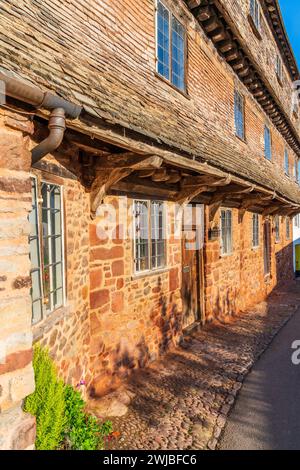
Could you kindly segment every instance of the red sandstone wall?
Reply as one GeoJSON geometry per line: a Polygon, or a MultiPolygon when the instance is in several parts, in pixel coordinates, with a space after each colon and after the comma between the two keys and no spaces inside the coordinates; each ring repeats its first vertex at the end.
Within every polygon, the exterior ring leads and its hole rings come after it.
{"type": "MultiPolygon", "coordinates": [[[[252,213],[246,212],[241,222],[239,219],[238,210],[233,208],[233,251],[231,255],[221,255],[220,246],[220,239],[211,242],[206,238],[205,251],[205,315],[208,320],[230,314],[234,314],[249,307],[266,298],[278,283],[292,279],[294,275],[293,270],[292,231],[289,239],[286,238],[286,221],[280,216],[280,242],[276,244],[273,222],[271,217],[272,232],[271,239],[271,275],[265,278],[264,272],[263,249],[263,227],[262,216],[260,216],[260,245],[256,248],[252,248],[252,213]]],[[[219,224],[219,213],[214,219],[219,224]]],[[[207,214],[207,227],[208,225],[208,212],[207,214]]]]}
{"type": "MultiPolygon", "coordinates": [[[[116,209],[116,214],[120,216],[121,224],[117,226],[117,234],[113,225],[99,217],[90,226],[90,280],[91,356],[91,368],[96,378],[95,391],[99,395],[118,382],[118,378],[126,376],[131,369],[144,366],[150,361],[156,358],[178,340],[181,330],[181,303],[180,288],[181,266],[181,241],[172,237],[167,245],[167,267],[160,272],[147,274],[133,275],[133,261],[132,240],[128,236],[122,239],[122,235],[126,222],[130,226],[131,221],[127,219],[127,207],[131,208],[132,201],[109,197],[105,202],[113,205],[116,209]],[[97,234],[97,226],[107,228],[108,239],[100,241],[97,234]]],[[[174,207],[170,204],[171,212],[174,207]]]]}
{"type": "Polygon", "coordinates": [[[0,449],[24,449],[33,447],[35,436],[35,421],[32,416],[23,413],[21,407],[23,399],[34,391],[34,378],[32,364],[31,308],[30,289],[31,282],[29,274],[30,267],[28,238],[30,227],[27,219],[31,206],[31,185],[29,174],[31,159],[29,148],[28,134],[32,133],[33,127],[29,120],[24,116],[20,116],[0,109],[0,449]]]}

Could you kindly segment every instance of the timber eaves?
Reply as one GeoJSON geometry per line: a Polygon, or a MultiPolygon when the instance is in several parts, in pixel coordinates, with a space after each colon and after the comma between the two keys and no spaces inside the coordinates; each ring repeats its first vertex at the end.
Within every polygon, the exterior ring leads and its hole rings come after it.
{"type": "MultiPolygon", "coordinates": [[[[199,1],[187,0],[187,3],[193,14],[203,29],[205,33],[211,40],[219,53],[233,69],[240,79],[248,89],[290,146],[300,158],[300,139],[289,117],[274,94],[255,61],[250,56],[250,51],[247,51],[239,36],[238,32],[231,21],[229,16],[218,0],[204,1],[199,1]]],[[[298,70],[295,70],[295,78],[297,75],[298,70]]]]}

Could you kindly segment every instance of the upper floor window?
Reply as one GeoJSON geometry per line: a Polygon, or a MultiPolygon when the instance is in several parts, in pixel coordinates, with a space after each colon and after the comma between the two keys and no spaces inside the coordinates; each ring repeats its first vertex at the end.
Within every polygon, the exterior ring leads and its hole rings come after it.
{"type": "Polygon", "coordinates": [[[277,54],[276,59],[276,74],[281,83],[282,82],[283,74],[283,69],[282,60],[279,54],[277,54]]]}
{"type": "Polygon", "coordinates": [[[300,216],[298,213],[294,218],[294,225],[296,228],[300,228],[300,216]]]}
{"type": "Polygon", "coordinates": [[[261,20],[260,15],[261,15],[259,1],[257,0],[250,0],[250,14],[255,25],[258,30],[260,31],[260,24],[261,20]]]}
{"type": "Polygon", "coordinates": [[[175,17],[164,5],[160,0],[158,0],[157,3],[156,28],[157,42],[157,72],[163,77],[169,81],[180,90],[185,91],[185,76],[186,48],[185,44],[186,40],[185,35],[185,29],[175,17]]]}
{"type": "Polygon", "coordinates": [[[276,216],[275,217],[275,221],[274,219],[275,227],[275,239],[276,243],[280,242],[280,219],[278,215],[276,216]]]}
{"type": "Polygon", "coordinates": [[[300,159],[297,159],[297,171],[296,176],[297,182],[300,186],[300,159]]]}
{"type": "Polygon", "coordinates": [[[252,245],[254,248],[259,246],[259,215],[255,213],[255,214],[252,215],[252,245]]]}
{"type": "Polygon", "coordinates": [[[135,272],[140,272],[158,269],[164,267],[166,262],[165,245],[165,226],[164,203],[159,201],[134,200],[134,256],[135,272]]]}
{"type": "Polygon", "coordinates": [[[244,99],[242,95],[237,91],[235,91],[234,100],[234,106],[235,126],[236,134],[239,138],[244,139],[245,135],[244,122],[244,99]]]}
{"type": "Polygon", "coordinates": [[[221,212],[221,252],[223,255],[232,253],[232,211],[227,209],[222,209],[221,212]]]}
{"type": "Polygon", "coordinates": [[[32,300],[32,321],[34,325],[56,309],[63,305],[64,297],[64,281],[63,277],[64,269],[63,251],[62,216],[61,187],[57,185],[44,182],[38,183],[35,177],[32,181],[32,210],[29,217],[31,228],[29,241],[30,245],[31,274],[32,286],[31,292],[32,300]]]}
{"type": "Polygon", "coordinates": [[[269,160],[271,160],[272,156],[271,143],[271,135],[270,128],[267,126],[265,126],[264,131],[264,151],[265,157],[269,160]]]}
{"type": "Polygon", "coordinates": [[[284,154],[284,169],[286,174],[289,175],[289,157],[287,149],[285,149],[284,154]]]}

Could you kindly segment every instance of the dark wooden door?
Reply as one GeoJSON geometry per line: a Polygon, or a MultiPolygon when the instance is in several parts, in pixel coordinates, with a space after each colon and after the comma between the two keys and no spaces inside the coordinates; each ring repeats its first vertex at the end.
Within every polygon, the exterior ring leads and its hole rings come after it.
{"type": "Polygon", "coordinates": [[[197,248],[196,237],[196,231],[193,230],[183,231],[182,238],[182,289],[183,311],[183,327],[185,328],[191,325],[200,318],[200,287],[199,264],[199,252],[197,248]]]}

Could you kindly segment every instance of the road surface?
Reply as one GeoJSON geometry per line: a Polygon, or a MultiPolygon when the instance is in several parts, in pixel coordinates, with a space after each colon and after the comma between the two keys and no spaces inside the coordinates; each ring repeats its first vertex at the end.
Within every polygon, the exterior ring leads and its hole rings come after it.
{"type": "Polygon", "coordinates": [[[300,308],[289,322],[282,329],[265,352],[258,361],[246,379],[233,409],[229,417],[220,446],[220,450],[300,450],[300,365],[293,365],[291,358],[293,351],[290,347],[295,340],[300,340],[300,308]]]}

